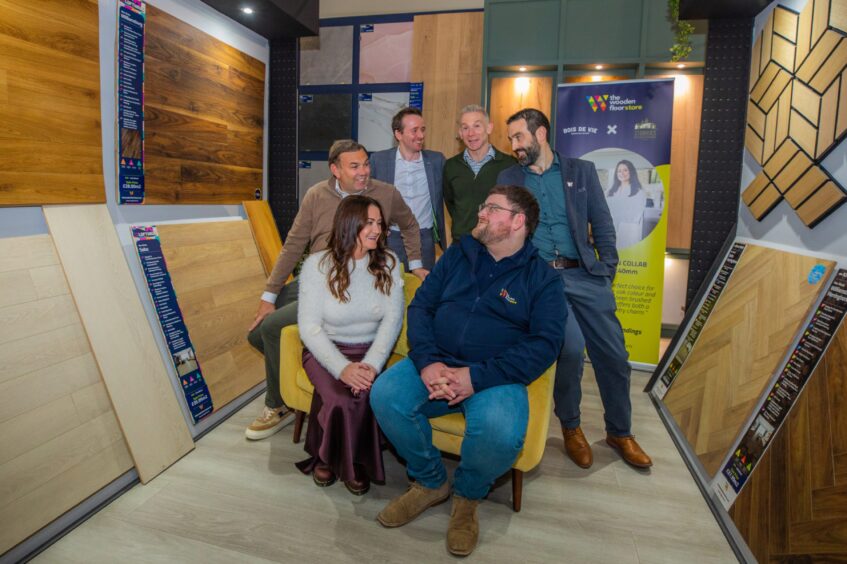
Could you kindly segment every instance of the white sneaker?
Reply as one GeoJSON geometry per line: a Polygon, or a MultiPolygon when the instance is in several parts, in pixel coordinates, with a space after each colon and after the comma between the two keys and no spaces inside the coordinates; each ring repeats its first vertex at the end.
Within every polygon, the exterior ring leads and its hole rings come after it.
{"type": "Polygon", "coordinates": [[[258,417],[247,427],[245,434],[246,438],[250,440],[260,440],[271,436],[293,421],[294,411],[286,407],[275,409],[264,406],[262,411],[258,417]]]}

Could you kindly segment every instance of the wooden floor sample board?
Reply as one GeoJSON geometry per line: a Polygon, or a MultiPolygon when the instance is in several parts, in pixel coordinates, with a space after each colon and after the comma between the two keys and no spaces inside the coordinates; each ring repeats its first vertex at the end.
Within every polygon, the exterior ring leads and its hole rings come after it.
{"type": "Polygon", "coordinates": [[[5,552],[132,468],[133,464],[50,237],[49,235],[0,239],[0,554],[5,552]]]}
{"type": "Polygon", "coordinates": [[[265,274],[269,276],[283,247],[282,241],[270,207],[266,199],[257,201],[245,201],[243,204],[256,245],[264,268],[265,274]]]}
{"type": "Polygon", "coordinates": [[[0,206],[36,206],[44,204],[106,202],[103,180],[100,99],[99,34],[98,2],[94,0],[21,2],[2,0],[0,6],[0,152],[0,206]]]}
{"type": "Polygon", "coordinates": [[[254,386],[265,380],[264,358],[248,344],[246,337],[248,328],[255,316],[257,304],[265,286],[266,278],[248,221],[213,222],[157,226],[161,246],[181,311],[215,410],[219,409],[254,386]]]}
{"type": "Polygon", "coordinates": [[[847,561],[847,409],[847,328],[842,326],[824,357],[809,380],[784,424],[779,430],[730,510],[730,515],[753,553],[759,562],[810,561],[847,561]]]}
{"type": "Polygon", "coordinates": [[[145,33],[144,122],[145,204],[236,204],[255,197],[255,192],[262,189],[265,68],[263,63],[155,7],[148,4],[145,33]]]}
{"type": "Polygon", "coordinates": [[[769,380],[775,372],[825,284],[809,282],[809,273],[818,263],[826,267],[825,280],[833,266],[832,262],[748,244],[690,354],[663,401],[711,478],[715,475],[746,420],[751,414],[769,380]]]}
{"type": "Polygon", "coordinates": [[[193,448],[193,441],[169,380],[168,375],[108,211],[105,205],[89,206],[46,206],[44,213],[72,293],[141,481],[146,483],[193,448]]]}

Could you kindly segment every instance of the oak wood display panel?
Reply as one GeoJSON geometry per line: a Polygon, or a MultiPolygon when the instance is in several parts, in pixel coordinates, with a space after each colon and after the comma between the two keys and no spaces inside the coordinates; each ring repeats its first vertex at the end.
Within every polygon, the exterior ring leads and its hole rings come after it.
{"type": "Polygon", "coordinates": [[[37,236],[0,239],[0,554],[5,552],[132,468],[132,461],[50,236],[37,236]]]}
{"type": "Polygon", "coordinates": [[[709,476],[713,477],[752,411],[824,286],[821,282],[809,283],[809,272],[818,264],[825,266],[824,280],[834,266],[832,262],[749,244],[741,257],[728,283],[685,362],[663,401],[709,476]]]}
{"type": "Polygon", "coordinates": [[[176,398],[107,208],[103,205],[91,206],[49,206],[44,208],[44,214],[92,349],[142,483],[146,483],[195,447],[176,398]]]}
{"type": "Polygon", "coordinates": [[[0,206],[36,206],[45,204],[105,202],[102,160],[99,68],[99,35],[98,4],[94,0],[21,2],[2,0],[0,4],[0,165],[0,206]]]}
{"type": "Polygon", "coordinates": [[[532,76],[530,77],[512,77],[494,78],[491,82],[490,107],[490,117],[495,126],[490,138],[491,143],[505,153],[511,154],[511,144],[508,138],[508,132],[505,121],[513,114],[521,109],[531,107],[539,110],[549,117],[552,115],[553,77],[532,76]]]}
{"type": "Polygon", "coordinates": [[[269,276],[283,247],[282,241],[271,210],[269,204],[266,200],[246,201],[242,203],[264,268],[265,274],[269,276]]]}
{"type": "Polygon", "coordinates": [[[847,398],[847,330],[842,325],[824,357],[812,375],[785,423],[779,430],[730,510],[730,516],[759,562],[796,561],[847,561],[847,413],[844,409],[847,398]]]}
{"type": "Polygon", "coordinates": [[[218,222],[166,225],[157,225],[161,246],[181,311],[215,410],[217,410],[264,380],[265,374],[263,357],[248,344],[245,333],[255,316],[256,308],[267,279],[247,220],[218,222]]]}
{"type": "Polygon", "coordinates": [[[145,83],[144,122],[145,204],[237,204],[255,198],[255,191],[262,189],[265,68],[263,63],[212,37],[153,6],[148,5],[145,32],[145,83]]]}

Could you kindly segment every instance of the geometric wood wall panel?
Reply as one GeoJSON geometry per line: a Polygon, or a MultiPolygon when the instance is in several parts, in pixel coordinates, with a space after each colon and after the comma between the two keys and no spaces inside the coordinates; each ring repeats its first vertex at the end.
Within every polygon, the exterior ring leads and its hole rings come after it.
{"type": "Polygon", "coordinates": [[[847,130],[847,41],[843,2],[826,0],[808,0],[800,14],[779,5],[771,13],[753,46],[745,144],[746,149],[763,168],[742,194],[742,199],[757,220],[761,220],[784,198],[808,227],[813,227],[847,200],[847,192],[822,168],[821,161],[844,137],[847,130]]]}
{"type": "MultiPolygon", "coordinates": [[[[484,14],[479,12],[415,15],[414,24],[411,77],[412,82],[424,82],[423,109],[427,127],[427,147],[450,156],[456,154],[463,147],[457,139],[457,129],[456,120],[460,109],[468,104],[481,104],[483,34],[484,14]]],[[[495,123],[495,132],[505,129],[505,123],[495,123]]],[[[508,146],[497,145],[498,149],[510,153],[508,146]]]]}
{"type": "Polygon", "coordinates": [[[90,344],[141,481],[145,484],[195,447],[167,373],[109,212],[105,205],[47,206],[42,209],[60,261],[90,344]]]}
{"type": "Polygon", "coordinates": [[[780,428],[730,510],[731,517],[748,546],[759,562],[812,561],[842,562],[847,560],[847,432],[847,336],[847,328],[842,326],[792,409],[785,424],[780,428]]]}
{"type": "Polygon", "coordinates": [[[809,274],[814,265],[821,264],[830,272],[833,262],[748,244],[686,361],[663,401],[709,475],[714,476],[745,421],[751,413],[824,285],[808,283],[809,274]]]}
{"type": "Polygon", "coordinates": [[[38,2],[2,2],[0,9],[0,161],[0,206],[36,206],[44,204],[106,202],[102,168],[99,54],[99,26],[98,3],[93,0],[83,0],[68,3],[57,0],[45,0],[38,2]]]}
{"type": "Polygon", "coordinates": [[[255,305],[265,286],[266,277],[248,221],[226,221],[219,222],[167,225],[157,225],[162,250],[178,302],[214,406],[216,411],[265,379],[264,358],[250,346],[245,337],[245,331],[255,316],[255,305]]]}
{"type": "Polygon", "coordinates": [[[255,191],[262,189],[265,68],[263,63],[152,6],[148,6],[145,33],[144,123],[145,204],[236,204],[255,197],[255,191]]]}
{"type": "Polygon", "coordinates": [[[0,554],[5,552],[133,467],[132,461],[50,236],[0,238],[0,554]]]}

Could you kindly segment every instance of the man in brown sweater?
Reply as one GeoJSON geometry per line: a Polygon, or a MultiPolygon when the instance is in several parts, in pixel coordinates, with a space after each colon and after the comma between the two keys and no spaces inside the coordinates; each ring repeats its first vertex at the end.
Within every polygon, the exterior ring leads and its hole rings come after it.
{"type": "MultiPolygon", "coordinates": [[[[292,420],[291,413],[284,404],[280,394],[279,381],[280,335],[283,327],[297,323],[298,280],[285,284],[308,246],[311,253],[326,250],[336,209],[343,198],[349,195],[360,194],[372,197],[380,203],[385,214],[385,225],[396,224],[400,227],[406,252],[411,262],[421,258],[419,227],[412,212],[394,186],[370,178],[369,155],[363,146],[352,140],[338,140],[329,150],[329,167],[333,177],[312,186],[306,193],[262,295],[255,320],[249,329],[248,342],[265,355],[267,389],[264,409],[246,431],[246,438],[257,441],[272,435],[292,420]]],[[[420,268],[411,271],[423,279],[429,272],[420,268]]]]}

